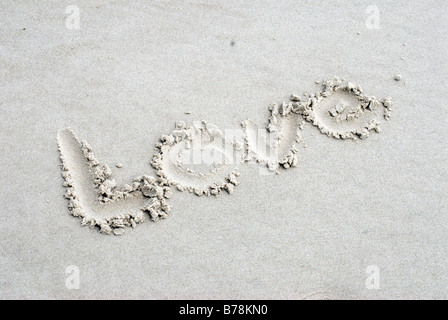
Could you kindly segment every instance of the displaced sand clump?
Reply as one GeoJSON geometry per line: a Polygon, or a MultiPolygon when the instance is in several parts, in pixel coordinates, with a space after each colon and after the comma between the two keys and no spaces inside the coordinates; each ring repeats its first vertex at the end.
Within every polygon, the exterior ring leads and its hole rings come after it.
{"type": "MultiPolygon", "coordinates": [[[[66,190],[65,196],[69,201],[68,207],[71,214],[81,218],[81,224],[92,228],[99,227],[100,233],[122,235],[126,227],[134,227],[145,220],[145,213],[154,221],[166,218],[172,209],[168,202],[173,195],[171,187],[175,187],[180,191],[188,191],[199,196],[218,196],[224,191],[231,195],[238,185],[239,169],[240,164],[251,162],[264,164],[268,169],[276,173],[281,169],[289,169],[298,165],[298,146],[302,141],[301,131],[305,129],[305,123],[310,122],[330,138],[355,140],[368,138],[371,131],[380,132],[380,120],[390,118],[392,104],[390,98],[379,100],[372,96],[366,96],[358,85],[335,78],[323,83],[323,90],[303,99],[296,95],[291,95],[290,101],[270,105],[268,122],[262,129],[249,119],[241,123],[243,129],[227,130],[225,136],[217,126],[204,121],[188,126],[182,121],[178,121],[170,134],[162,136],[155,149],[151,164],[156,171],[157,177],[142,175],[135,178],[129,183],[118,187],[110,167],[97,161],[89,144],[78,140],[70,129],[61,130],[58,134],[62,173],[66,190]]],[[[116,168],[122,168],[123,164],[117,163],[116,168]]]]}
{"type": "Polygon", "coordinates": [[[324,90],[311,95],[305,102],[296,102],[293,107],[302,115],[305,120],[310,122],[320,130],[325,135],[338,139],[366,139],[371,131],[381,132],[380,123],[382,119],[389,120],[391,113],[391,102],[390,98],[379,100],[372,96],[365,96],[360,86],[335,78],[324,83],[324,90]]]}
{"type": "Polygon", "coordinates": [[[304,130],[305,123],[309,122],[320,129],[323,134],[338,139],[350,139],[354,140],[367,138],[371,131],[381,132],[380,124],[382,119],[389,120],[391,112],[391,102],[390,98],[379,100],[372,96],[366,96],[358,85],[349,82],[345,82],[335,77],[334,79],[324,82],[322,91],[309,95],[304,99],[297,95],[291,95],[290,101],[279,104],[273,104],[269,106],[270,115],[265,129],[260,129],[249,119],[242,122],[242,126],[245,130],[245,162],[253,161],[266,164],[269,170],[279,173],[279,168],[288,169],[298,165],[297,155],[298,151],[297,145],[302,142],[301,130],[304,130]]]}
{"type": "Polygon", "coordinates": [[[245,144],[245,162],[255,161],[257,163],[262,163],[266,165],[269,170],[279,173],[279,167],[286,169],[297,166],[298,162],[297,156],[298,150],[297,145],[301,142],[302,138],[300,132],[304,127],[304,121],[293,112],[292,103],[284,103],[280,104],[273,104],[269,106],[270,114],[266,128],[259,128],[249,119],[242,122],[241,125],[245,130],[246,134],[244,142],[245,144]]]}
{"type": "Polygon", "coordinates": [[[168,135],[162,136],[161,142],[156,145],[156,152],[152,160],[151,164],[160,178],[165,179],[170,186],[176,186],[178,190],[182,191],[186,190],[200,196],[204,195],[208,196],[213,195],[217,196],[224,190],[231,194],[238,183],[237,178],[239,175],[238,166],[241,162],[238,155],[238,151],[231,142],[226,140],[222,132],[214,125],[203,121],[192,126],[188,126],[182,121],[178,121],[173,132],[168,135]]]}
{"type": "Polygon", "coordinates": [[[87,142],[80,142],[71,130],[65,129],[58,132],[58,140],[63,178],[66,191],[65,197],[69,200],[69,212],[74,216],[81,217],[81,225],[87,225],[92,228],[99,227],[101,232],[107,234],[113,233],[120,236],[124,231],[125,227],[134,227],[145,220],[144,212],[148,212],[152,220],[156,221],[160,218],[166,218],[171,208],[166,202],[171,196],[171,192],[164,180],[145,175],[135,178],[132,183],[118,187],[112,176],[112,171],[108,165],[99,163],[96,159],[91,148],[87,142]]]}

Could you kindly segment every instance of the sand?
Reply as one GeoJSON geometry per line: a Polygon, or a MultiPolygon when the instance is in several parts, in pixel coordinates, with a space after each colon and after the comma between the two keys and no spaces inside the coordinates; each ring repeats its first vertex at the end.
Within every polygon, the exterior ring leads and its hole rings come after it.
{"type": "Polygon", "coordinates": [[[325,3],[281,1],[253,3],[165,2],[117,4],[81,2],[63,4],[45,1],[34,4],[1,4],[0,16],[2,21],[0,52],[2,125],[1,130],[1,222],[0,298],[150,298],[266,298],[277,299],[366,298],[448,298],[447,162],[446,55],[447,8],[445,1],[377,2],[379,17],[372,17],[371,3],[355,1],[325,3]],[[202,151],[211,156],[205,166],[185,160],[190,156],[185,138],[162,150],[172,130],[192,128],[197,128],[190,142],[200,141],[202,151]],[[79,7],[79,30],[70,18],[69,4],[79,7]],[[345,81],[331,80],[334,75],[345,81]]]}
{"type": "MultiPolygon", "coordinates": [[[[153,221],[167,217],[172,207],[165,202],[174,195],[169,187],[176,186],[179,191],[187,190],[197,195],[220,196],[222,189],[231,194],[239,183],[237,179],[240,174],[238,166],[243,163],[264,163],[270,171],[280,174],[280,168],[287,169],[298,166],[297,144],[302,141],[301,131],[306,120],[312,122],[323,134],[338,139],[366,139],[371,131],[381,132],[379,117],[389,120],[392,108],[391,98],[387,98],[382,101],[364,95],[360,86],[335,78],[325,82],[323,91],[313,94],[303,102],[294,95],[290,96],[292,102],[284,102],[279,105],[274,103],[269,108],[270,114],[265,131],[249,120],[244,120],[241,124],[245,131],[229,130],[224,134],[216,125],[208,123],[204,120],[188,127],[184,121],[177,121],[174,130],[168,135],[163,135],[158,143],[151,164],[156,171],[158,178],[142,175],[122,187],[118,186],[108,165],[100,163],[96,158],[91,147],[86,141],[80,142],[71,129],[60,130],[57,137],[61,161],[62,174],[70,214],[81,218],[81,225],[88,225],[92,228],[98,227],[101,233],[108,234],[123,235],[126,225],[135,228],[137,224],[145,220],[142,212],[135,213],[138,203],[147,197],[147,202],[139,208],[144,212],[148,212],[153,221]]],[[[122,168],[122,163],[117,163],[116,168],[122,168]]]]}

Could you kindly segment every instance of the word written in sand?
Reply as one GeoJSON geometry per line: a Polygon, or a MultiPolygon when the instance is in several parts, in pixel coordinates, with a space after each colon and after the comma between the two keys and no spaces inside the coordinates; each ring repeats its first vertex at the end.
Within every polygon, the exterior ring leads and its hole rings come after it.
{"type": "MultiPolygon", "coordinates": [[[[168,201],[173,195],[173,187],[180,191],[188,191],[199,196],[218,196],[224,193],[232,194],[239,183],[240,167],[246,163],[258,163],[275,173],[298,166],[298,145],[303,142],[301,133],[307,122],[318,128],[320,132],[332,138],[346,140],[362,140],[368,138],[371,132],[381,133],[380,122],[390,118],[392,104],[390,98],[379,100],[372,96],[366,96],[358,85],[335,78],[323,83],[323,90],[303,98],[297,95],[291,95],[290,101],[270,105],[268,122],[261,130],[250,118],[243,121],[240,128],[222,131],[215,125],[202,121],[188,125],[182,121],[176,122],[174,130],[169,135],[163,135],[157,144],[151,164],[157,175],[143,174],[122,185],[118,185],[109,166],[101,163],[95,157],[91,147],[87,142],[78,140],[72,130],[66,129],[59,131],[58,138],[62,172],[70,214],[81,219],[81,224],[94,228],[99,228],[100,233],[122,235],[127,227],[134,228],[148,217],[153,221],[167,218],[172,209],[168,201]]],[[[120,163],[116,163],[117,169],[124,166],[120,163]]]]}

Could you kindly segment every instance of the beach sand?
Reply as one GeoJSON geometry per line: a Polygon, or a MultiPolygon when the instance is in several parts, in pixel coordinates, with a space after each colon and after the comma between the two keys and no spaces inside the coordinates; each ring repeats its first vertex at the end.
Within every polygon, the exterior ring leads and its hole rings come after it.
{"type": "Polygon", "coordinates": [[[164,1],[109,2],[97,1],[14,3],[0,3],[0,108],[1,112],[0,229],[0,298],[53,299],[143,298],[150,299],[339,299],[448,298],[448,178],[447,39],[447,1],[327,1],[278,1],[248,2],[164,1]],[[168,218],[152,222],[149,215],[134,228],[126,227],[122,236],[105,235],[80,223],[82,219],[70,215],[58,147],[58,132],[70,127],[80,140],[87,140],[99,162],[109,165],[116,183],[122,186],[141,174],[157,175],[151,164],[159,138],[172,132],[180,119],[188,125],[205,120],[223,131],[241,129],[241,122],[247,119],[264,129],[270,116],[269,105],[321,91],[323,82],[336,76],[361,86],[365,94],[380,99],[391,97],[393,104],[390,121],[381,121],[381,133],[372,132],[366,140],[333,139],[308,122],[301,132],[295,167],[273,174],[256,163],[241,164],[233,193],[222,192],[218,197],[199,196],[172,188],[168,218]]]}

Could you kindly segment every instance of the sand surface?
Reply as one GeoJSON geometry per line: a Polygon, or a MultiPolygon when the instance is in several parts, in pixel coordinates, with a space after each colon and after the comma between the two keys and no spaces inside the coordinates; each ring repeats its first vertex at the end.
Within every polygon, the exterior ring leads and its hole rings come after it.
{"type": "Polygon", "coordinates": [[[223,3],[203,1],[135,1],[131,3],[96,1],[0,3],[0,109],[1,113],[0,202],[0,298],[59,298],[68,299],[91,298],[256,298],[282,299],[359,298],[448,298],[448,157],[447,58],[448,6],[446,1],[350,1],[227,1],[223,3]],[[366,94],[394,101],[391,119],[381,123],[382,133],[372,133],[366,140],[331,139],[307,122],[297,154],[297,166],[276,174],[261,170],[260,164],[245,164],[233,193],[210,198],[172,189],[169,216],[154,223],[149,217],[120,236],[107,235],[81,225],[80,219],[69,214],[58,149],[58,131],[70,127],[80,139],[88,141],[100,163],[108,164],[119,186],[142,174],[156,175],[151,163],[159,137],[174,131],[176,121],[213,123],[222,130],[241,128],[241,121],[249,119],[262,128],[267,124],[270,103],[288,101],[291,95],[311,94],[322,89],[320,82],[337,76],[360,85],[366,94]],[[79,7],[79,30],[66,27],[68,5],[79,7]],[[379,8],[379,28],[372,28],[370,5],[379,8]],[[79,270],[79,288],[72,289],[73,270],[79,270]],[[373,269],[379,286],[369,286],[373,269]]]}

